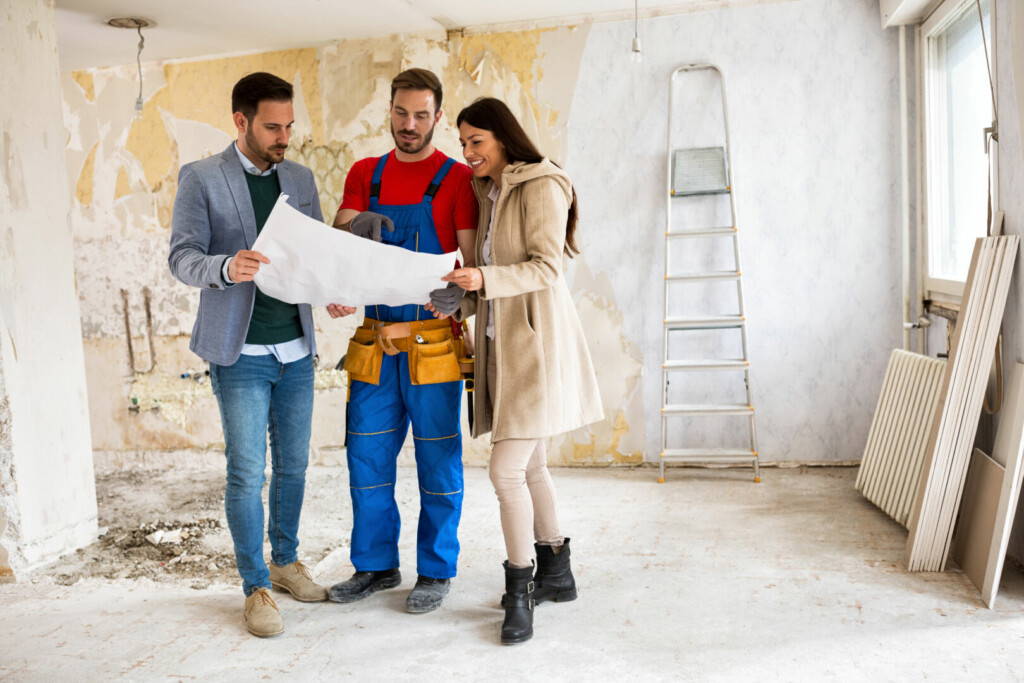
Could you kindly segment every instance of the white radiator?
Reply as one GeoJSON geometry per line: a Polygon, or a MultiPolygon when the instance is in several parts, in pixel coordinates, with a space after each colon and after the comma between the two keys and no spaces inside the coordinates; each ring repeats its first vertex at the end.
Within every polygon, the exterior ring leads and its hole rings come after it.
{"type": "Polygon", "coordinates": [[[897,522],[906,527],[916,493],[929,435],[936,414],[942,387],[942,377],[946,361],[896,349],[891,355],[865,449],[855,486],[869,500],[897,522]]]}

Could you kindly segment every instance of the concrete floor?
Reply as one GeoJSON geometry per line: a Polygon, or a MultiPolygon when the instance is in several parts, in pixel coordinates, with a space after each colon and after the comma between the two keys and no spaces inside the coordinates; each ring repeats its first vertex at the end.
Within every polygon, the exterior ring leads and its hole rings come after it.
{"type": "MultiPolygon", "coordinates": [[[[199,678],[222,681],[265,679],[316,680],[755,680],[1020,680],[1024,675],[1024,578],[1015,567],[1008,570],[996,610],[987,610],[963,573],[907,574],[901,565],[906,533],[853,491],[854,469],[766,470],[759,486],[743,471],[676,470],[666,485],[657,485],[653,470],[556,470],[565,531],[572,537],[580,600],[537,608],[534,640],[517,648],[498,645],[501,544],[495,502],[484,470],[470,469],[461,534],[463,551],[462,571],[443,610],[419,617],[403,613],[404,598],[414,579],[414,471],[402,470],[399,492],[406,520],[402,548],[406,579],[402,587],[354,605],[302,604],[280,595],[287,632],[270,641],[250,637],[242,627],[240,590],[220,583],[197,591],[186,581],[84,579],[65,587],[44,576],[0,589],[0,679],[21,681],[176,680],[199,678]]],[[[310,473],[309,498],[338,500],[340,470],[320,468],[310,473]]],[[[316,570],[323,583],[346,578],[351,571],[344,548],[321,559],[316,570]]],[[[307,536],[324,521],[307,514],[302,526],[307,536]]]]}

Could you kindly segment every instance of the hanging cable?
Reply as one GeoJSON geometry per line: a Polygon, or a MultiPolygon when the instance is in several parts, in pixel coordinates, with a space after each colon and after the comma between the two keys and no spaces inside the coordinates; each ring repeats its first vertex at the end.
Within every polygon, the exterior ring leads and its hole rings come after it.
{"type": "Polygon", "coordinates": [[[634,0],[634,36],[632,40],[631,51],[631,58],[636,63],[642,62],[642,52],[641,43],[638,30],[639,20],[639,13],[638,6],[639,0],[634,0]]]}
{"type": "Polygon", "coordinates": [[[141,55],[144,47],[145,41],[142,31],[142,23],[137,23],[136,28],[139,36],[139,40],[137,54],[137,63],[139,82],[139,91],[135,106],[136,111],[141,112],[143,108],[143,80],[141,62],[141,55]]]}
{"type": "Polygon", "coordinates": [[[992,74],[983,16],[981,5],[981,0],[975,0],[979,20],[979,24],[982,36],[983,48],[986,64],[992,102],[993,120],[993,129],[991,133],[992,138],[998,141],[998,129],[997,125],[998,119],[996,94],[992,74]]]}

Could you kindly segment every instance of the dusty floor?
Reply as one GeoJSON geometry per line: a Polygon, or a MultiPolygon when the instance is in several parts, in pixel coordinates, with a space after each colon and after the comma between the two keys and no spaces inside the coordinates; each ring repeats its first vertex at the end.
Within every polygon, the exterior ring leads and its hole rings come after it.
{"type": "MultiPolygon", "coordinates": [[[[259,640],[245,633],[221,505],[223,471],[211,461],[210,466],[106,473],[99,480],[102,540],[19,584],[0,585],[0,679],[22,681],[81,680],[340,680],[868,680],[1021,680],[1024,676],[1024,579],[1017,568],[1007,572],[996,611],[984,609],[972,584],[959,572],[908,575],[900,566],[906,533],[853,491],[854,469],[766,470],[762,485],[753,485],[745,471],[674,470],[667,485],[657,485],[652,470],[556,470],[566,531],[571,536],[581,597],[574,603],[538,607],[535,640],[512,648],[497,645],[502,550],[493,495],[484,470],[468,469],[461,573],[443,610],[418,617],[403,613],[404,598],[414,579],[415,471],[402,469],[398,491],[406,522],[403,534],[404,586],[353,605],[304,604],[279,596],[287,631],[277,639],[259,640]]],[[[316,468],[310,472],[300,552],[325,584],[348,577],[351,570],[344,541],[350,516],[343,468],[316,468]]]]}

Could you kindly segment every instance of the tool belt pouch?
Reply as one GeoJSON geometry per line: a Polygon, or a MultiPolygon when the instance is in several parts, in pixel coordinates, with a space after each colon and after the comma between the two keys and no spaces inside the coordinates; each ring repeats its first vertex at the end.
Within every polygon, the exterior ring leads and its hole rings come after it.
{"type": "Polygon", "coordinates": [[[462,378],[466,383],[465,387],[467,391],[472,391],[473,387],[475,367],[475,361],[468,349],[469,345],[465,339],[455,339],[455,349],[459,365],[462,378]]]}
{"type": "Polygon", "coordinates": [[[450,337],[442,341],[430,343],[414,343],[410,345],[409,362],[410,380],[413,385],[423,385],[458,381],[462,379],[462,374],[459,363],[459,359],[456,353],[454,340],[450,337]]]}
{"type": "Polygon", "coordinates": [[[350,379],[375,385],[379,384],[383,354],[383,350],[376,340],[376,335],[373,330],[360,327],[355,332],[349,343],[343,367],[348,373],[350,379]]]}

